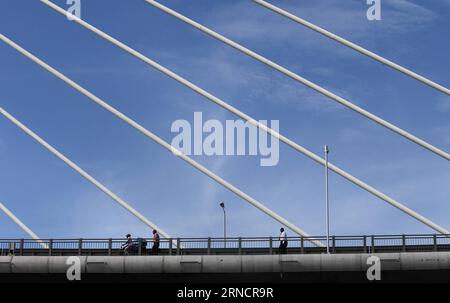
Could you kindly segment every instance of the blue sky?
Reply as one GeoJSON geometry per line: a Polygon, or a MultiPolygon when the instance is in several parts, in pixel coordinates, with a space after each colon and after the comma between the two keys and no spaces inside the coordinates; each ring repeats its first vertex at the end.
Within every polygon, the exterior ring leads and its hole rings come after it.
{"type": "MultiPolygon", "coordinates": [[[[82,18],[257,119],[276,119],[280,121],[280,132],[318,154],[322,154],[324,144],[330,145],[332,162],[446,228],[450,228],[450,164],[444,160],[227,46],[193,29],[140,0],[83,0],[82,18]]],[[[0,44],[0,102],[3,107],[173,236],[188,237],[222,236],[222,214],[218,202],[225,201],[228,212],[228,234],[234,236],[260,236],[277,235],[280,224],[181,161],[6,45],[0,44]]],[[[450,101],[449,97],[260,7],[251,1],[165,0],[164,4],[225,35],[445,150],[450,151],[450,101]]],[[[0,28],[2,33],[125,113],[169,142],[175,136],[169,131],[175,119],[193,120],[193,113],[200,110],[206,119],[232,120],[236,117],[58,14],[36,0],[1,0],[0,5],[0,28]]],[[[149,229],[5,119],[0,117],[0,200],[41,237],[122,237],[126,232],[138,236],[150,236],[149,229]]],[[[370,22],[366,19],[367,4],[362,0],[282,0],[273,3],[432,79],[446,87],[450,87],[450,39],[450,1],[382,0],[382,21],[370,22]]],[[[280,163],[274,167],[259,167],[259,157],[193,157],[199,162],[248,193],[311,234],[320,235],[325,232],[324,171],[322,167],[284,145],[280,145],[280,163]]],[[[432,233],[430,229],[336,175],[331,174],[332,233],[338,235],[371,234],[432,233]]],[[[16,238],[28,236],[0,213],[0,238],[16,238]]],[[[54,1],[62,6],[66,1],[54,1]]]]}

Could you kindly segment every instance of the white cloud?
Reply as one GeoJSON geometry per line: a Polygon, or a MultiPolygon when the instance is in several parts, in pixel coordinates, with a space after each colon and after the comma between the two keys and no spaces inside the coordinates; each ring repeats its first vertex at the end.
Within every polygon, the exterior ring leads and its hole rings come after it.
{"type": "MultiPolygon", "coordinates": [[[[375,24],[366,19],[366,7],[356,2],[340,2],[335,5],[318,1],[311,5],[301,3],[297,5],[293,3],[278,5],[282,8],[337,34],[342,35],[350,40],[370,36],[376,29],[382,36],[393,36],[417,30],[431,25],[438,17],[434,12],[424,7],[406,0],[383,1],[383,20],[375,24]]],[[[292,27],[286,25],[281,16],[273,18],[274,13],[261,7],[264,12],[251,10],[243,3],[238,3],[231,5],[223,5],[221,11],[214,14],[208,24],[213,24],[214,27],[238,40],[247,40],[279,45],[292,46],[303,49],[313,47],[319,49],[330,46],[322,42],[327,38],[308,30],[304,31],[292,32],[292,27]],[[240,11],[240,18],[235,17],[236,11],[240,11]]],[[[337,54],[345,55],[337,50],[337,54]]]]}
{"type": "Polygon", "coordinates": [[[450,6],[450,0],[440,0],[440,1],[443,5],[447,5],[450,6]]]}
{"type": "MultiPolygon", "coordinates": [[[[225,101],[232,103],[233,100],[240,103],[247,102],[255,102],[260,103],[266,100],[285,108],[303,111],[335,111],[341,109],[342,107],[325,97],[311,89],[281,74],[268,74],[265,66],[249,64],[241,57],[237,58],[223,51],[214,50],[209,52],[210,55],[204,57],[184,56],[182,61],[178,56],[178,53],[172,52],[165,52],[164,56],[172,61],[176,61],[176,65],[183,65],[185,70],[195,71],[197,81],[192,81],[201,87],[216,87],[222,90],[226,84],[228,94],[240,97],[225,101]],[[220,75],[221,83],[216,82],[216,79],[210,76],[211,72],[216,75],[220,75]],[[213,66],[210,62],[214,62],[213,66]]],[[[343,95],[347,93],[344,89],[326,87],[330,90],[338,94],[343,95]]],[[[332,72],[325,67],[316,69],[316,73],[329,74],[332,72]]],[[[209,89],[209,91],[219,97],[223,97],[215,90],[209,89]]]]}
{"type": "Polygon", "coordinates": [[[437,21],[438,17],[436,13],[429,9],[425,7],[411,2],[406,0],[397,0],[393,1],[386,1],[385,4],[389,7],[393,9],[388,11],[385,18],[386,22],[386,27],[390,29],[389,33],[402,34],[415,31],[421,28],[430,26],[433,21],[437,21]]]}
{"type": "Polygon", "coordinates": [[[366,136],[363,131],[359,130],[361,129],[349,128],[345,128],[340,130],[339,129],[338,137],[339,141],[346,143],[349,143],[354,142],[360,140],[366,136]]]}
{"type": "Polygon", "coordinates": [[[441,138],[444,144],[446,144],[450,145],[450,125],[442,125],[444,126],[436,127],[430,130],[430,133],[434,136],[438,138],[441,138]]]}
{"type": "Polygon", "coordinates": [[[6,150],[6,146],[2,138],[0,138],[0,153],[2,153],[6,150]]]}
{"type": "Polygon", "coordinates": [[[446,96],[439,96],[437,100],[436,106],[436,110],[437,110],[440,112],[450,112],[450,97],[446,96]]]}
{"type": "MultiPolygon", "coordinates": [[[[221,49],[221,45],[208,51],[203,50],[207,55],[201,58],[184,54],[182,61],[176,52],[164,52],[164,56],[179,65],[184,65],[185,69],[195,71],[197,78],[202,82],[197,82],[202,88],[206,82],[210,87],[217,87],[217,80],[210,76],[212,70],[221,77],[220,87],[226,85],[229,93],[233,95],[239,95],[239,102],[269,100],[279,106],[295,110],[334,111],[342,107],[316,92],[280,74],[274,75],[267,73],[266,67],[249,64],[243,59],[237,59],[221,49]]],[[[326,6],[322,3],[316,3],[312,5],[283,5],[283,8],[302,16],[330,30],[345,36],[355,38],[366,37],[378,28],[379,33],[383,35],[399,35],[429,25],[437,18],[435,13],[423,7],[405,0],[397,0],[385,4],[390,8],[386,12],[383,20],[378,27],[365,19],[365,12],[358,3],[348,3],[330,6],[326,6]]],[[[202,23],[233,39],[240,41],[244,40],[277,46],[281,45],[290,48],[294,52],[298,49],[312,51],[323,50],[330,51],[325,38],[311,31],[292,32],[292,27],[286,26],[281,17],[273,18],[273,13],[263,8],[256,10],[249,10],[247,4],[240,2],[231,4],[222,5],[202,23]],[[236,17],[236,11],[239,11],[239,18],[236,17]]],[[[310,71],[322,77],[333,78],[333,70],[325,66],[319,66],[310,71]]],[[[350,85],[345,88],[328,88],[339,95],[349,97],[348,90],[355,91],[359,88],[350,85]]],[[[346,56],[350,53],[339,47],[334,50],[334,54],[346,56]]],[[[211,91],[219,97],[221,94],[211,91]]],[[[241,43],[246,46],[246,42],[241,43]]]]}

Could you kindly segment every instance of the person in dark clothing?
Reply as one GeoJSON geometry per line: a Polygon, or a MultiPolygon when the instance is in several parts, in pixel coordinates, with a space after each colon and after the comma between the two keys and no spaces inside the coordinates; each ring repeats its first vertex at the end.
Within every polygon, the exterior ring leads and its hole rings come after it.
{"type": "Polygon", "coordinates": [[[279,242],[280,240],[279,253],[280,254],[286,254],[287,252],[287,248],[288,244],[286,232],[285,232],[284,228],[281,228],[280,231],[279,242]]]}
{"type": "Polygon", "coordinates": [[[123,244],[122,247],[123,250],[125,255],[128,255],[130,250],[131,250],[132,246],[133,243],[132,238],[130,234],[127,234],[126,236],[127,240],[126,243],[123,244]]]}
{"type": "Polygon", "coordinates": [[[158,230],[153,230],[153,241],[152,254],[154,255],[158,255],[159,251],[160,241],[160,237],[158,232],[156,231],[158,230]]]}

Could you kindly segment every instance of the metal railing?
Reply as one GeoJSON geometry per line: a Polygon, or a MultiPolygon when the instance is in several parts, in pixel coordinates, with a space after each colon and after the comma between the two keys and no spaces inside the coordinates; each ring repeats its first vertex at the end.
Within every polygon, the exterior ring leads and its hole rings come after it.
{"type": "MultiPolygon", "coordinates": [[[[126,253],[122,248],[126,241],[125,239],[42,239],[40,243],[30,239],[0,239],[0,255],[41,256],[94,255],[150,255],[154,254],[165,255],[230,255],[278,254],[279,241],[278,237],[241,237],[237,238],[187,238],[161,239],[158,251],[152,249],[152,239],[136,239],[126,253]]],[[[331,253],[370,253],[415,252],[450,251],[450,235],[426,234],[428,235],[387,235],[343,236],[331,236],[329,245],[331,253]]],[[[326,247],[318,247],[311,242],[319,241],[326,245],[326,236],[316,237],[288,237],[287,254],[317,254],[326,253],[326,247]]]]}

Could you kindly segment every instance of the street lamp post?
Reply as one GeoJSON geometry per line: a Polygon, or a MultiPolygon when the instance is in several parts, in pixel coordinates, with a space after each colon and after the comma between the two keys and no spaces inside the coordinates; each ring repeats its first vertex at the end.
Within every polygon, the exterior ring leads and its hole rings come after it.
{"type": "Polygon", "coordinates": [[[226,215],[225,206],[224,202],[222,202],[219,204],[223,211],[224,217],[223,225],[224,239],[224,248],[226,248],[226,215]]]}
{"type": "Polygon", "coordinates": [[[329,209],[329,185],[328,176],[329,172],[328,163],[328,158],[329,150],[328,145],[325,145],[324,151],[325,153],[325,189],[326,209],[326,244],[327,254],[331,253],[330,252],[329,246],[330,230],[330,225],[329,218],[330,220],[329,209]]]}

